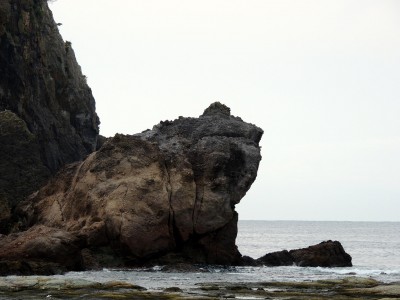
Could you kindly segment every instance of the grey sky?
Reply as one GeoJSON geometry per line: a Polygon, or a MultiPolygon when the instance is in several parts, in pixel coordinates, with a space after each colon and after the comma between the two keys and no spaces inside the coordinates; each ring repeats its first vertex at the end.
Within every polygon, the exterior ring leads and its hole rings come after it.
{"type": "Polygon", "coordinates": [[[400,1],[394,0],[291,0],[167,0],[58,0],[50,5],[65,40],[71,41],[83,70],[94,93],[101,122],[101,134],[111,136],[117,132],[132,134],[150,128],[161,120],[174,119],[180,116],[199,116],[211,102],[220,101],[229,106],[233,114],[264,129],[265,133],[262,140],[262,160],[256,182],[237,208],[241,219],[298,220],[331,220],[400,221],[400,1]]]}

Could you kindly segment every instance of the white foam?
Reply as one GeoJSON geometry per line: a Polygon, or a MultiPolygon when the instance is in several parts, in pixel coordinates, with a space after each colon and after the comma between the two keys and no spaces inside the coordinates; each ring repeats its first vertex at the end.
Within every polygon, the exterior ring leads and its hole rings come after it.
{"type": "Polygon", "coordinates": [[[337,274],[340,275],[361,275],[366,276],[387,275],[395,275],[400,274],[400,270],[396,270],[390,269],[392,270],[384,269],[379,269],[357,268],[327,268],[317,267],[316,270],[320,272],[337,274]]]}

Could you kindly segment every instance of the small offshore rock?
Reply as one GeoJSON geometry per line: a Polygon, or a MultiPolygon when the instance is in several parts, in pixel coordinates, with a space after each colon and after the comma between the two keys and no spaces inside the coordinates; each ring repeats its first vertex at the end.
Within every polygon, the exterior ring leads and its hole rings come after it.
{"type": "Polygon", "coordinates": [[[340,242],[336,241],[327,241],[316,245],[310,246],[306,248],[302,249],[291,250],[289,253],[294,259],[295,264],[299,266],[308,267],[352,267],[352,259],[350,255],[346,253],[343,247],[340,242]]]}
{"type": "Polygon", "coordinates": [[[265,255],[256,260],[258,264],[268,266],[284,266],[295,265],[305,267],[348,267],[352,266],[352,259],[350,255],[346,253],[339,241],[327,241],[319,244],[300,249],[291,250],[289,251],[285,250],[271,253],[265,255]]]}

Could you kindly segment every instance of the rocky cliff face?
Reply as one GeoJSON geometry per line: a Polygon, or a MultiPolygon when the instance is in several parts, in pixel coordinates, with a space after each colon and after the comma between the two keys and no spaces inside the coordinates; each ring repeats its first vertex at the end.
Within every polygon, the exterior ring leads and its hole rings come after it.
{"type": "MultiPolygon", "coordinates": [[[[198,118],[180,118],[174,121],[162,122],[151,130],[133,136],[118,135],[106,142],[100,150],[90,155],[85,161],[68,166],[43,188],[19,207],[20,226],[29,230],[19,234],[19,240],[37,241],[34,248],[48,249],[44,252],[54,253],[57,243],[44,243],[33,235],[37,226],[57,229],[57,235],[64,231],[65,238],[71,239],[71,235],[80,241],[83,265],[88,268],[98,265],[137,264],[153,260],[164,263],[178,262],[225,264],[236,264],[240,262],[241,256],[236,247],[237,217],[235,206],[246,193],[255,179],[261,158],[259,144],[263,131],[259,128],[230,115],[229,108],[219,103],[214,103],[198,118]]],[[[38,257],[22,242],[23,252],[30,257],[38,257]]],[[[0,256],[7,257],[7,252],[4,247],[0,251],[0,256]]]]}
{"type": "MultiPolygon", "coordinates": [[[[99,120],[95,111],[95,103],[90,89],[86,83],[85,77],[76,61],[74,53],[69,42],[64,42],[61,37],[45,0],[0,0],[0,111],[10,111],[25,124],[25,130],[35,143],[34,150],[35,162],[40,170],[46,169],[43,174],[55,173],[59,168],[68,163],[82,159],[95,150],[98,133],[99,120]]],[[[30,177],[35,176],[35,172],[31,173],[26,170],[24,164],[11,163],[6,156],[0,156],[0,163],[3,167],[0,174],[0,206],[4,206],[8,210],[12,210],[15,203],[39,187],[44,182],[38,179],[35,184],[28,184],[30,188],[21,190],[21,193],[13,191],[14,200],[9,198],[10,173],[20,174],[14,176],[12,183],[16,186],[23,186],[26,180],[31,181],[30,177]]],[[[0,136],[0,145],[18,144],[19,134],[12,140],[11,134],[3,131],[13,126],[3,125],[2,136],[7,136],[6,141],[0,136]]],[[[6,114],[0,114],[2,125],[7,122],[6,114]]],[[[7,231],[2,227],[0,232],[7,231]]]]}
{"type": "Polygon", "coordinates": [[[25,122],[12,112],[8,111],[0,111],[0,193],[0,229],[0,233],[8,231],[12,214],[12,209],[29,194],[45,182],[49,175],[48,169],[43,165],[40,155],[40,148],[36,136],[31,133],[28,129],[25,122]]]}

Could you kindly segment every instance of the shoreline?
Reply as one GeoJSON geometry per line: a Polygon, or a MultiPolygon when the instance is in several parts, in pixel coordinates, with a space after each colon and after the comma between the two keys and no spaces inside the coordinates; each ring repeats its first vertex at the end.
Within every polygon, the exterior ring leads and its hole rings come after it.
{"type": "Polygon", "coordinates": [[[307,281],[290,281],[284,282],[274,281],[242,282],[214,282],[196,283],[193,287],[181,288],[173,285],[166,287],[162,290],[152,290],[124,281],[114,281],[100,282],[83,279],[63,278],[39,276],[9,276],[0,278],[0,299],[41,299],[45,298],[64,299],[194,299],[316,299],[400,299],[400,282],[385,283],[377,281],[371,278],[352,276],[338,279],[307,281]]]}

